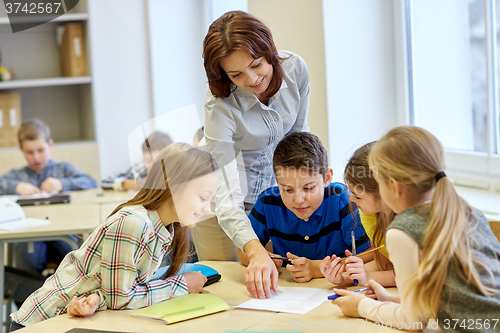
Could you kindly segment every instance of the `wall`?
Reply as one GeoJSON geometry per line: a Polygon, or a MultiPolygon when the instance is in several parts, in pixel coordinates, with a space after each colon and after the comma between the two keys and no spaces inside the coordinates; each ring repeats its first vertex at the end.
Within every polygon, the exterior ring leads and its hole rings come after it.
{"type": "Polygon", "coordinates": [[[111,173],[123,170],[130,166],[128,147],[128,136],[135,128],[153,117],[150,69],[149,41],[146,2],[133,0],[108,1],[96,0],[88,0],[89,20],[89,34],[91,49],[94,107],[96,137],[99,147],[99,155],[101,176],[105,177],[111,173]]]}
{"type": "Polygon", "coordinates": [[[323,19],[325,31],[326,69],[328,106],[329,149],[331,165],[335,172],[335,180],[341,180],[345,164],[354,151],[361,145],[379,138],[388,130],[398,124],[396,85],[396,78],[393,6],[392,0],[374,0],[370,1],[358,0],[345,1],[337,0],[323,0],[323,19]]]}
{"type": "Polygon", "coordinates": [[[323,27],[322,0],[248,0],[248,11],[266,23],[272,32],[275,43],[278,49],[290,50],[301,56],[308,65],[311,91],[308,121],[311,132],[317,135],[323,142],[327,150],[329,145],[328,133],[325,64],[325,55],[323,27]]]}

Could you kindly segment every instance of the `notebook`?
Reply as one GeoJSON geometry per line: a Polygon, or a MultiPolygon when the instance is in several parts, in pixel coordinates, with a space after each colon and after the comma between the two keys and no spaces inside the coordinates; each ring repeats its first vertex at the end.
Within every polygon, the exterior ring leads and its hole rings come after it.
{"type": "Polygon", "coordinates": [[[70,194],[57,194],[53,195],[42,194],[36,195],[24,197],[20,197],[17,202],[20,206],[37,205],[59,204],[60,203],[69,203],[71,199],[70,194]]]}
{"type": "Polygon", "coordinates": [[[190,294],[173,298],[169,300],[150,306],[134,311],[132,316],[139,318],[150,320],[165,324],[170,324],[222,311],[229,309],[229,305],[222,299],[216,296],[209,294],[190,294]]]}
{"type": "MultiPolygon", "coordinates": [[[[190,271],[199,271],[208,278],[204,286],[204,287],[220,280],[221,276],[216,270],[208,266],[202,264],[194,263],[184,263],[181,268],[177,274],[181,274],[190,271]]],[[[168,270],[169,266],[165,266],[159,268],[153,276],[151,280],[157,280],[168,270]]]]}

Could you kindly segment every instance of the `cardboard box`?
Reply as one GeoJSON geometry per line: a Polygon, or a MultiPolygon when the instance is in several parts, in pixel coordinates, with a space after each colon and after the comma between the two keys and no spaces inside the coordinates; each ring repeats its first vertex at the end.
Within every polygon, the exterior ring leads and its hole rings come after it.
{"type": "Polygon", "coordinates": [[[21,94],[18,92],[12,92],[10,93],[0,93],[0,147],[18,147],[17,133],[21,125],[21,94]]]}
{"type": "Polygon", "coordinates": [[[61,71],[62,76],[70,77],[85,76],[87,75],[86,64],[86,55],[83,38],[83,27],[81,22],[71,22],[63,25],[62,38],[59,51],[60,51],[61,71]]]}

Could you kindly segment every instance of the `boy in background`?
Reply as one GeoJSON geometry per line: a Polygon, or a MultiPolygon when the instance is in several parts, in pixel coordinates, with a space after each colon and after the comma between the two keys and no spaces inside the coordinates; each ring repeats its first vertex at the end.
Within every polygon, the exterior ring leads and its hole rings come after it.
{"type": "Polygon", "coordinates": [[[0,194],[11,194],[30,195],[45,192],[56,192],[88,189],[97,187],[97,182],[88,175],[84,173],[68,162],[56,162],[50,159],[53,142],[50,133],[50,129],[44,122],[36,118],[28,120],[22,124],[18,132],[18,137],[19,147],[26,160],[28,165],[20,169],[10,171],[0,178],[0,194]]]}
{"type": "Polygon", "coordinates": [[[143,156],[143,162],[135,164],[125,172],[120,174],[113,174],[102,181],[101,188],[108,190],[119,190],[117,191],[133,190],[138,191],[141,187],[136,182],[134,178],[134,169],[141,179],[144,179],[151,165],[162,150],[173,142],[173,141],[169,135],[163,132],[155,131],[146,139],[142,146],[143,156]]]}
{"type": "MultiPolygon", "coordinates": [[[[325,256],[351,254],[348,250],[352,248],[351,230],[355,232],[356,246],[358,253],[370,248],[370,242],[361,223],[356,224],[353,215],[359,220],[358,210],[352,211],[344,185],[340,183],[331,183],[333,172],[328,166],[328,158],[326,150],[317,136],[306,132],[295,132],[282,139],[276,147],[273,159],[274,172],[278,185],[265,191],[259,196],[249,216],[253,228],[263,247],[271,240],[274,253],[293,260],[286,267],[291,273],[296,282],[306,282],[314,278],[324,277],[318,266],[325,256]]],[[[249,264],[248,256],[238,248],[238,257],[245,266],[249,264]]],[[[274,260],[279,268],[282,264],[282,260],[274,260]]]]}
{"type": "MultiPolygon", "coordinates": [[[[98,187],[96,181],[68,162],[56,162],[50,159],[53,143],[49,127],[40,119],[34,118],[26,121],[22,124],[18,132],[19,147],[27,161],[28,165],[20,169],[10,171],[0,178],[0,194],[11,194],[30,195],[45,192],[57,192],[89,189],[98,187]]],[[[71,249],[70,245],[63,241],[52,241],[50,242],[34,242],[32,249],[28,250],[28,243],[21,243],[17,246],[15,251],[17,267],[32,272],[41,273],[46,267],[48,262],[58,264],[71,249]]]]}

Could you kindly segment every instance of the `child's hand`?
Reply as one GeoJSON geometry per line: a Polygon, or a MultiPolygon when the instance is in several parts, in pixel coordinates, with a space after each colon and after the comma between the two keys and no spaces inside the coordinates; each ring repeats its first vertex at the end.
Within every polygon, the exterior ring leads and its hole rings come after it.
{"type": "Polygon", "coordinates": [[[78,317],[86,317],[92,315],[97,309],[100,303],[100,296],[96,294],[91,294],[86,297],[84,297],[78,300],[77,296],[73,296],[72,300],[68,306],[67,311],[68,315],[78,317]]]}
{"type": "Polygon", "coordinates": [[[301,283],[310,281],[312,278],[312,266],[311,268],[312,261],[304,257],[299,257],[287,251],[287,257],[293,259],[292,264],[288,264],[286,267],[291,273],[295,281],[301,283]]]}
{"type": "Polygon", "coordinates": [[[189,271],[182,274],[185,278],[187,283],[189,293],[202,293],[203,291],[203,286],[207,280],[207,277],[202,274],[201,272],[197,271],[189,271]]]}
{"type": "Polygon", "coordinates": [[[365,285],[366,287],[370,287],[374,289],[372,290],[367,290],[365,293],[366,296],[383,302],[390,301],[398,301],[395,299],[393,299],[388,291],[381,285],[375,281],[373,280],[369,280],[365,285]]]}
{"type": "Polygon", "coordinates": [[[49,192],[58,192],[62,191],[63,188],[61,180],[56,178],[49,177],[41,184],[40,188],[42,191],[49,192]]]}
{"type": "Polygon", "coordinates": [[[137,190],[137,191],[141,189],[141,187],[136,184],[135,179],[129,179],[122,182],[122,188],[125,190],[137,190]]]}
{"type": "Polygon", "coordinates": [[[275,265],[279,275],[279,273],[280,273],[283,261],[284,260],[279,259],[275,259],[271,256],[275,255],[275,254],[268,251],[268,253],[275,265]]]}
{"type": "Polygon", "coordinates": [[[367,271],[366,271],[364,263],[362,259],[358,257],[353,256],[349,256],[346,260],[346,271],[349,276],[351,280],[357,279],[359,284],[360,285],[364,285],[368,282],[369,278],[367,271]]]}
{"type": "Polygon", "coordinates": [[[343,314],[348,317],[360,317],[358,310],[358,306],[360,301],[367,297],[360,292],[346,291],[348,290],[334,288],[333,291],[338,295],[343,296],[338,298],[332,301],[332,303],[339,306],[343,314]]]}
{"type": "Polygon", "coordinates": [[[16,186],[16,193],[17,193],[24,196],[27,195],[37,194],[41,193],[41,190],[37,187],[29,183],[21,182],[16,186]]]}
{"type": "Polygon", "coordinates": [[[320,263],[319,268],[321,272],[332,284],[339,285],[343,284],[347,282],[343,275],[345,271],[345,266],[339,262],[343,259],[335,256],[337,255],[332,255],[332,257],[328,256],[324,258],[322,262],[320,263]]]}

